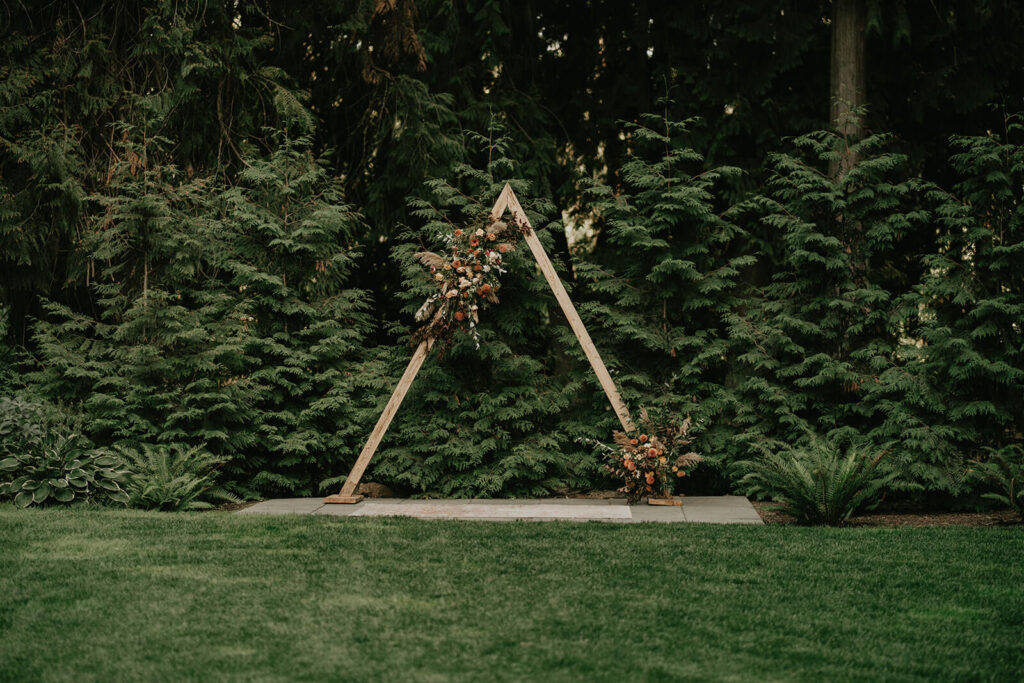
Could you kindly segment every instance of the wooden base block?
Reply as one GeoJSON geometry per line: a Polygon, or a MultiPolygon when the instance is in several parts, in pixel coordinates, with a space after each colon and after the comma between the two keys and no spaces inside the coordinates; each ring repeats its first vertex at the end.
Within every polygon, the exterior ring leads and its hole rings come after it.
{"type": "Polygon", "coordinates": [[[332,495],[324,498],[323,501],[326,504],[353,504],[358,503],[364,499],[363,495],[344,496],[339,494],[337,495],[332,495]]]}
{"type": "Polygon", "coordinates": [[[652,497],[647,499],[648,505],[663,506],[682,506],[683,503],[680,497],[662,498],[656,498],[652,497]]]}

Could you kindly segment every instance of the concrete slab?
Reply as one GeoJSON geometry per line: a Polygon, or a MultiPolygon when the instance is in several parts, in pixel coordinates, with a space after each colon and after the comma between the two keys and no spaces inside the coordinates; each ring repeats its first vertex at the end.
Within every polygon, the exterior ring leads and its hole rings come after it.
{"type": "Polygon", "coordinates": [[[280,499],[265,501],[241,510],[238,514],[310,514],[360,517],[405,516],[426,519],[459,519],[485,521],[542,521],[549,520],[598,521],[624,523],[657,522],[661,523],[686,522],[737,524],[762,524],[760,517],[748,500],[741,496],[717,496],[713,497],[683,497],[683,506],[651,506],[644,504],[629,506],[624,499],[462,499],[458,500],[366,499],[355,505],[324,504],[321,499],[280,499]]]}
{"type": "Polygon", "coordinates": [[[756,510],[746,498],[741,496],[717,496],[715,497],[685,497],[682,509],[686,521],[691,522],[737,524],[764,524],[756,510]]]}
{"type": "Polygon", "coordinates": [[[292,499],[275,499],[264,501],[238,511],[238,514],[312,514],[324,506],[322,498],[296,498],[292,499]]]}
{"type": "Polygon", "coordinates": [[[401,504],[373,501],[361,506],[350,516],[408,516],[426,519],[489,519],[496,518],[519,519],[565,519],[584,520],[629,519],[631,515],[629,506],[591,505],[587,506],[544,503],[497,503],[493,501],[480,501],[472,500],[453,505],[454,501],[411,501],[401,504]]]}

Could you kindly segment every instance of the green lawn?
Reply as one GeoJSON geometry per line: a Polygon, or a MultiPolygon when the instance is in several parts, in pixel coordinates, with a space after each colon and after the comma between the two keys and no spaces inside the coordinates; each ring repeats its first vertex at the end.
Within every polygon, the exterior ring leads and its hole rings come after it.
{"type": "Polygon", "coordinates": [[[0,677],[9,680],[165,680],[172,679],[311,680],[676,680],[1021,680],[1024,665],[1024,528],[839,529],[578,523],[502,523],[143,513],[78,510],[20,511],[0,507],[0,677]]]}

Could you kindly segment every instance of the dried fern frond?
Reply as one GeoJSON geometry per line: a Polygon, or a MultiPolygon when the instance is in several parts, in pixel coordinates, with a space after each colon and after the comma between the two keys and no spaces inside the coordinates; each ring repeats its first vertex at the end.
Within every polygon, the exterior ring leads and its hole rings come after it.
{"type": "Polygon", "coordinates": [[[648,412],[645,407],[641,406],[640,409],[640,414],[641,422],[645,424],[651,423],[650,417],[648,412]]]}
{"type": "Polygon", "coordinates": [[[613,431],[613,438],[616,445],[620,447],[625,449],[632,448],[632,444],[630,442],[630,437],[623,432],[619,431],[613,431]]]}
{"type": "Polygon", "coordinates": [[[423,305],[416,311],[414,318],[417,322],[421,322],[427,319],[434,311],[437,306],[437,301],[436,297],[431,297],[425,301],[423,305]]]}
{"type": "Polygon", "coordinates": [[[422,264],[428,267],[438,268],[442,268],[447,261],[444,258],[437,254],[432,252],[416,252],[414,255],[415,258],[419,259],[422,264]]]}
{"type": "Polygon", "coordinates": [[[692,418],[688,416],[679,427],[679,435],[686,435],[691,425],[692,418]]]}
{"type": "Polygon", "coordinates": [[[675,462],[675,466],[682,469],[694,466],[703,460],[701,456],[694,452],[689,452],[678,457],[675,462]]]}

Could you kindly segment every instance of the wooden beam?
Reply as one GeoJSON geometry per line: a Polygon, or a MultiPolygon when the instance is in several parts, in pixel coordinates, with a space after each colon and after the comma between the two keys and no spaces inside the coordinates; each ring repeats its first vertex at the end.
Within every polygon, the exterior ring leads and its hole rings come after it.
{"type": "Polygon", "coordinates": [[[524,238],[554,294],[594,371],[624,430],[628,432],[635,429],[627,408],[618,391],[595,346],[544,249],[510,185],[506,183],[505,187],[495,206],[495,211],[504,202],[517,220],[525,226],[524,238]]]}
{"type": "MultiPolygon", "coordinates": [[[[632,432],[635,428],[628,411],[615,385],[587,331],[510,185],[506,183],[490,213],[491,221],[498,220],[507,210],[511,211],[517,222],[524,226],[524,238],[569,322],[624,430],[632,432]]],[[[360,502],[364,497],[356,493],[359,482],[382,439],[421,367],[434,341],[432,337],[420,343],[389,400],[374,429],[359,455],[339,494],[326,497],[324,503],[352,504],[360,502]]]]}
{"type": "Polygon", "coordinates": [[[419,344],[409,362],[405,371],[378,420],[374,429],[359,455],[339,494],[324,498],[324,503],[356,503],[364,498],[356,493],[357,486],[364,472],[413,382],[434,342],[434,338],[428,338],[419,344]]]}

